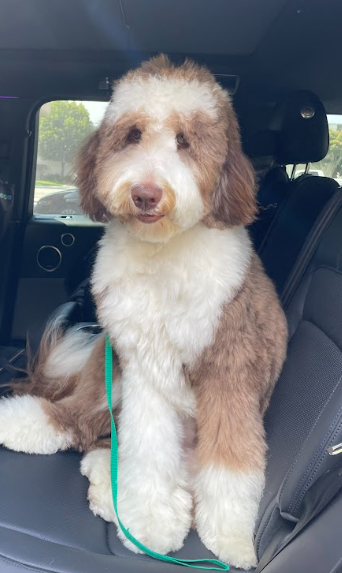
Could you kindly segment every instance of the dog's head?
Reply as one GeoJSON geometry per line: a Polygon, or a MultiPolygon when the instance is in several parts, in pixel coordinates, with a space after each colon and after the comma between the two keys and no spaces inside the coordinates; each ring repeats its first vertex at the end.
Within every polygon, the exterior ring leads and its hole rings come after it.
{"type": "Polygon", "coordinates": [[[202,221],[209,226],[222,226],[245,225],[253,220],[256,209],[253,171],[241,148],[238,124],[227,94],[207,70],[187,61],[180,67],[174,67],[165,56],[160,56],[143,64],[139,69],[130,72],[115,84],[113,94],[102,123],[81,151],[78,160],[78,182],[83,210],[94,220],[116,217],[136,235],[147,241],[165,241],[174,235],[202,221]]]}

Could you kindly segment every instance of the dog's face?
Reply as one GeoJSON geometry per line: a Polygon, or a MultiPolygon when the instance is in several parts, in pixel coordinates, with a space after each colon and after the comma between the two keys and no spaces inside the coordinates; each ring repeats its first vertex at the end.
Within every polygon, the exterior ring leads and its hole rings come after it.
{"type": "Polygon", "coordinates": [[[256,210],[253,171],[241,148],[238,125],[227,94],[208,71],[189,62],[175,68],[164,55],[143,64],[138,70],[130,72],[114,85],[114,91],[102,124],[83,148],[78,158],[78,182],[83,210],[94,220],[116,217],[132,232],[144,240],[154,242],[164,241],[202,221],[209,226],[246,225],[252,221],[256,210]]]}

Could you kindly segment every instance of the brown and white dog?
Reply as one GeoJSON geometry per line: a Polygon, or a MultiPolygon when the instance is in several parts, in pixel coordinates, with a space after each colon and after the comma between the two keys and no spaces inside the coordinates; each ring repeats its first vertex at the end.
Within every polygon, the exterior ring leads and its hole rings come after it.
{"type": "MultiPolygon", "coordinates": [[[[244,227],[254,219],[256,208],[253,172],[241,149],[238,125],[228,96],[208,71],[190,62],[175,68],[164,55],[147,62],[117,82],[103,122],[80,153],[78,172],[83,209],[95,220],[110,220],[100,246],[91,282],[101,326],[109,333],[114,350],[113,407],[117,409],[119,440],[119,512],[121,520],[134,536],[151,549],[164,554],[181,548],[193,518],[201,540],[220,559],[243,569],[257,564],[252,538],[259,502],[263,490],[266,446],[262,419],[285,357],[287,337],[286,321],[271,283],[264,273],[244,227]]],[[[116,522],[111,496],[109,468],[109,442],[110,424],[104,388],[104,336],[95,339],[72,329],[62,337],[52,326],[43,341],[40,355],[26,392],[0,400],[0,443],[14,450],[46,454],[73,447],[86,452],[80,471],[90,479],[89,500],[92,511],[107,520],[116,522]]],[[[123,543],[134,551],[138,550],[118,530],[123,543]]]]}

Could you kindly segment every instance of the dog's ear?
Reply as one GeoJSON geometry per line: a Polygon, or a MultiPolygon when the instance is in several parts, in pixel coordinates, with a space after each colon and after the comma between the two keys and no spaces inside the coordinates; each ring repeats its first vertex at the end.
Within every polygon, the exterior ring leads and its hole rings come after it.
{"type": "Polygon", "coordinates": [[[214,219],[228,226],[244,226],[253,222],[257,211],[255,183],[254,171],[249,161],[242,151],[239,129],[236,117],[233,111],[229,109],[229,114],[227,144],[227,153],[224,165],[220,175],[218,184],[213,196],[212,209],[212,215],[214,219]]]}
{"type": "Polygon", "coordinates": [[[97,180],[96,173],[96,169],[100,136],[99,130],[96,130],[82,147],[78,154],[76,162],[77,180],[77,186],[79,190],[81,207],[86,214],[94,221],[104,222],[109,218],[105,208],[96,196],[97,180]]]}

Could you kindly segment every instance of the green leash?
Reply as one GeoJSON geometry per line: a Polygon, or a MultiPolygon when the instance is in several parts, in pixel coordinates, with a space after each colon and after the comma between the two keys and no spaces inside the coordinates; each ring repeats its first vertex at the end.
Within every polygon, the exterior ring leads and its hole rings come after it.
{"type": "Polygon", "coordinates": [[[118,448],[116,428],[114,418],[112,412],[112,351],[109,337],[106,333],[105,346],[105,381],[108,404],[111,418],[111,476],[112,494],[114,507],[120,528],[128,540],[129,540],[137,547],[146,554],[155,559],[187,567],[205,570],[222,571],[229,571],[229,566],[218,560],[214,559],[203,559],[187,560],[179,559],[157,553],[149,549],[132,536],[128,529],[126,529],[120,520],[117,507],[117,496],[118,486],[117,482],[118,474],[118,448]],[[212,566],[199,565],[205,563],[212,566]]]}

